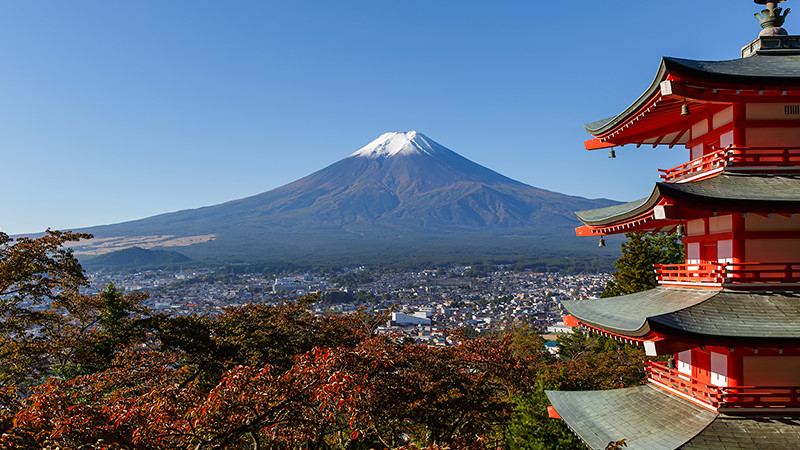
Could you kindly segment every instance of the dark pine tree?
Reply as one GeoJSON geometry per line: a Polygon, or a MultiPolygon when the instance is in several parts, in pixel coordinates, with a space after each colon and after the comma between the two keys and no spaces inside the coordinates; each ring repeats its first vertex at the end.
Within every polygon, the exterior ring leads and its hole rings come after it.
{"type": "Polygon", "coordinates": [[[684,247],[678,234],[633,232],[626,233],[627,241],[621,244],[622,255],[615,264],[616,271],[612,274],[613,279],[608,282],[606,288],[600,297],[611,297],[633,293],[651,289],[658,286],[653,264],[676,264],[684,262],[684,247]]]}

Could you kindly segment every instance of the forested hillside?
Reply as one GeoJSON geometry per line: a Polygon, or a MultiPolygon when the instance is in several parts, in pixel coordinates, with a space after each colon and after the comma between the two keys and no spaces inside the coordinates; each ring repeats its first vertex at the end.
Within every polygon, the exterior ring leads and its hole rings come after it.
{"type": "Polygon", "coordinates": [[[556,359],[544,350],[544,341],[522,325],[502,333],[470,340],[455,330],[450,337],[460,344],[442,348],[410,343],[395,336],[376,334],[376,328],[388,318],[359,312],[340,316],[314,316],[307,311],[315,296],[275,306],[253,305],[231,308],[216,317],[156,315],[142,306],[145,293],[125,294],[111,285],[95,296],[81,293],[87,282],[79,264],[62,245],[83,236],[70,233],[50,232],[42,238],[13,240],[0,233],[0,295],[4,326],[0,328],[0,348],[5,362],[0,368],[0,448],[166,448],[319,449],[420,448],[573,448],[580,444],[559,421],[547,418],[543,389],[589,389],[622,387],[642,382],[641,351],[578,333],[563,341],[562,359],[556,359]]]}

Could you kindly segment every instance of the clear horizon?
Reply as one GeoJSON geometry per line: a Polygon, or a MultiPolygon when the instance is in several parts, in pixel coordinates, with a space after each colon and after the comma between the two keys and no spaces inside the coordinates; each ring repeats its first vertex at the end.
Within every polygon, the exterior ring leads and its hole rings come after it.
{"type": "MultiPolygon", "coordinates": [[[[4,168],[0,186],[4,194],[0,231],[17,234],[109,224],[225,202],[277,188],[339,161],[386,132],[416,130],[478,164],[529,185],[571,195],[629,201],[649,195],[660,168],[670,168],[688,160],[686,149],[616,148],[617,159],[609,160],[607,151],[585,152],[583,124],[618,114],[650,86],[662,55],[701,60],[735,59],[760,29],[753,14],[763,7],[752,2],[691,2],[687,0],[609,6],[608,2],[535,3],[516,0],[498,3],[467,1],[347,2],[275,2],[149,1],[134,2],[5,2],[0,5],[0,52],[6,69],[0,74],[0,159],[4,168]]],[[[800,29],[800,19],[789,13],[785,28],[793,35],[800,29]]]]}

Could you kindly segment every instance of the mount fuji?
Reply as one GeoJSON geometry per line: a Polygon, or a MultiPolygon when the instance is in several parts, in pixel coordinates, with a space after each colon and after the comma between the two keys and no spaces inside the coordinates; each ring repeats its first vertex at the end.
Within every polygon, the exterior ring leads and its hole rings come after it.
{"type": "Polygon", "coordinates": [[[572,211],[608,206],[617,203],[607,199],[591,200],[544,190],[511,179],[467,159],[415,131],[384,134],[344,159],[294,182],[257,195],[213,206],[164,214],[134,221],[79,230],[93,233],[96,238],[75,248],[77,254],[95,255],[133,246],[176,250],[195,259],[223,261],[329,261],[354,262],[387,258],[432,258],[448,254],[468,257],[471,252],[501,254],[575,248],[578,243],[573,230],[579,223],[572,211]]]}

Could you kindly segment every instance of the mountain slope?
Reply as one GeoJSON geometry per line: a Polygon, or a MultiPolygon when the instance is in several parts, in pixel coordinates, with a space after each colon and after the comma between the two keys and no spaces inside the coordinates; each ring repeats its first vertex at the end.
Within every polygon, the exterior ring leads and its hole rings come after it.
{"type": "Polygon", "coordinates": [[[387,246],[406,245],[423,241],[456,244],[465,237],[489,245],[492,240],[511,237],[548,238],[542,241],[543,246],[554,246],[559,239],[574,239],[573,227],[579,225],[572,211],[606,206],[616,203],[608,200],[592,200],[555,193],[520,183],[462,157],[419,133],[413,131],[405,133],[386,133],[348,157],[299,180],[264,193],[214,206],[165,214],[135,221],[83,230],[111,240],[121,237],[150,236],[150,246],[168,246],[178,238],[187,238],[195,245],[183,252],[196,259],[198,252],[234,255],[233,249],[249,246],[249,253],[295,250],[292,257],[303,258],[303,252],[326,251],[338,252],[355,243],[366,248],[377,243],[387,246]]]}

